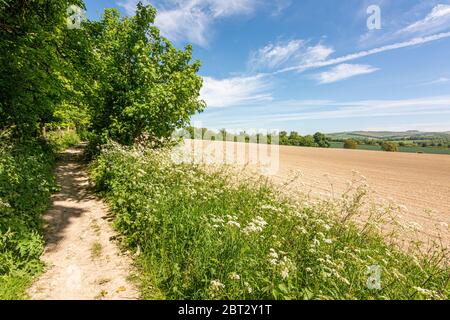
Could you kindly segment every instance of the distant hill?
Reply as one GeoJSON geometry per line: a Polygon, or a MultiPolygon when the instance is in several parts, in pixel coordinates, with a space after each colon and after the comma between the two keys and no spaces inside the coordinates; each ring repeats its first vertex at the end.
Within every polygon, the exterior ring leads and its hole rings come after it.
{"type": "Polygon", "coordinates": [[[413,140],[415,139],[419,140],[428,139],[450,139],[450,131],[444,132],[424,132],[412,130],[410,131],[399,132],[389,131],[361,131],[343,132],[327,134],[328,138],[341,140],[342,139],[363,139],[386,140],[392,140],[409,139],[413,140]]]}

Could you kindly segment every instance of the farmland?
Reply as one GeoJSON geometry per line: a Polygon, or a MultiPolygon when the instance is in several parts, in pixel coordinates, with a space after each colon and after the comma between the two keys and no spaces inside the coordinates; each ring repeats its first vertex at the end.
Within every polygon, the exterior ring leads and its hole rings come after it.
{"type": "MultiPolygon", "coordinates": [[[[446,250],[438,250],[431,257],[415,251],[404,252],[394,245],[384,241],[377,231],[377,224],[370,220],[357,227],[354,218],[360,214],[366,192],[362,186],[356,186],[353,193],[335,199],[321,200],[299,190],[295,194],[286,192],[286,186],[281,189],[264,178],[233,167],[174,162],[172,151],[122,147],[110,143],[93,165],[92,176],[98,189],[107,201],[115,217],[115,224],[130,249],[138,252],[136,262],[140,272],[139,279],[144,298],[157,299],[401,299],[422,298],[445,299],[448,295],[447,287],[446,250]],[[367,283],[367,265],[377,265],[383,269],[383,290],[371,290],[367,283]]],[[[299,147],[282,150],[281,161],[286,169],[304,164],[311,169],[310,174],[318,174],[321,169],[313,164],[324,161],[314,157],[297,161],[299,147]]],[[[285,180],[289,173],[282,171],[279,177],[285,180]]],[[[219,149],[224,146],[222,142],[198,142],[219,144],[219,149]]],[[[326,162],[332,163],[328,154],[326,162]]],[[[325,149],[326,152],[341,151],[325,149]]]]}
{"type": "MultiPolygon", "coordinates": [[[[417,226],[417,232],[414,236],[415,240],[421,240],[425,242],[436,240],[441,237],[446,247],[450,247],[450,235],[448,230],[450,207],[450,157],[441,155],[375,152],[364,150],[333,149],[280,146],[279,157],[279,169],[274,178],[279,181],[285,181],[299,173],[297,188],[306,193],[310,192],[316,196],[338,196],[346,190],[348,181],[352,179],[355,172],[364,177],[372,193],[373,201],[381,203],[390,202],[406,209],[400,215],[404,224],[417,226]]],[[[222,144],[222,142],[203,142],[206,150],[212,144],[222,144]]],[[[246,144],[247,161],[250,153],[255,151],[246,144]]],[[[226,144],[233,145],[232,141],[226,144]]]]}
{"type": "MultiPolygon", "coordinates": [[[[410,153],[416,153],[437,154],[450,155],[450,148],[427,147],[415,146],[399,146],[399,152],[410,153]]],[[[358,144],[357,149],[363,150],[382,151],[382,148],[378,145],[362,144],[358,144]]],[[[330,142],[330,148],[344,149],[344,142],[337,142],[330,142]]]]}

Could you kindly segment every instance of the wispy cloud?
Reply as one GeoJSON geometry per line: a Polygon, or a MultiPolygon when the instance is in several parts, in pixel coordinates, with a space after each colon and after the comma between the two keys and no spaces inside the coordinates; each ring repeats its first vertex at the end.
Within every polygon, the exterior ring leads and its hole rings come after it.
{"type": "Polygon", "coordinates": [[[397,12],[395,16],[385,17],[383,19],[383,29],[381,30],[369,31],[361,36],[359,42],[362,45],[377,43],[379,44],[384,43],[397,41],[397,42],[405,40],[407,37],[418,36],[426,36],[449,31],[450,27],[450,5],[440,4],[434,6],[430,12],[430,5],[424,2],[415,6],[411,10],[401,13],[397,12]],[[406,22],[411,16],[419,16],[420,14],[424,17],[418,20],[406,22]]]}
{"type": "Polygon", "coordinates": [[[264,68],[274,68],[284,64],[295,55],[298,53],[299,49],[303,46],[304,42],[303,40],[292,40],[285,43],[273,44],[269,44],[262,48],[252,53],[249,61],[250,68],[254,70],[264,68]]]}
{"type": "Polygon", "coordinates": [[[313,78],[317,79],[319,84],[327,84],[336,82],[344,80],[355,76],[372,73],[378,71],[379,69],[369,65],[353,64],[341,64],[334,67],[327,71],[314,75],[313,78]]]}
{"type": "Polygon", "coordinates": [[[217,79],[209,77],[203,77],[204,83],[201,93],[201,98],[206,101],[207,105],[210,107],[227,107],[243,105],[243,104],[248,105],[265,101],[269,101],[273,100],[272,96],[270,92],[271,86],[270,82],[266,76],[260,75],[253,76],[249,76],[235,77],[223,79],[217,79]]]}
{"type": "Polygon", "coordinates": [[[443,39],[450,37],[450,32],[448,32],[422,37],[417,37],[408,41],[400,42],[368,50],[361,51],[336,58],[327,60],[301,64],[293,67],[288,67],[275,72],[275,74],[293,71],[302,72],[311,69],[319,68],[339,64],[358,59],[381,53],[398,49],[410,47],[419,45],[443,39]]]}
{"type": "Polygon", "coordinates": [[[441,84],[448,83],[450,82],[450,78],[445,77],[441,77],[439,78],[434,80],[422,82],[418,84],[410,86],[411,87],[417,87],[424,86],[437,85],[441,84]]]}
{"type": "Polygon", "coordinates": [[[407,26],[399,31],[398,34],[410,33],[419,34],[427,34],[441,32],[446,30],[450,28],[450,5],[440,4],[433,8],[431,12],[423,19],[415,22],[407,26]]]}
{"type": "Polygon", "coordinates": [[[334,51],[333,49],[322,44],[308,45],[306,40],[295,39],[287,42],[280,42],[276,44],[269,44],[253,53],[250,55],[249,64],[251,70],[273,69],[275,68],[299,63],[306,64],[321,62],[327,59],[334,51]]]}
{"type": "MultiPolygon", "coordinates": [[[[264,121],[271,123],[291,121],[312,120],[363,118],[398,116],[415,115],[415,116],[426,115],[449,115],[450,96],[438,96],[412,99],[384,100],[370,100],[339,102],[330,102],[321,104],[322,108],[318,109],[314,108],[307,110],[303,108],[298,112],[280,112],[278,107],[285,104],[282,102],[270,102],[273,107],[266,113],[256,112],[256,114],[246,119],[243,117],[237,121],[244,121],[248,123],[254,122],[263,124],[264,121]],[[277,109],[276,113],[272,110],[277,109]]],[[[296,102],[290,101],[290,105],[294,106],[296,102]]]]}
{"type": "Polygon", "coordinates": [[[291,6],[292,2],[292,0],[274,0],[274,8],[272,12],[272,16],[278,16],[282,13],[289,7],[291,6]]]}
{"type": "MultiPolygon", "coordinates": [[[[160,28],[163,35],[171,40],[176,42],[187,41],[202,46],[207,46],[214,21],[219,19],[236,15],[245,15],[253,12],[257,4],[257,0],[229,0],[225,1],[221,0],[175,0],[171,1],[164,1],[164,6],[157,6],[158,12],[156,19],[156,25],[160,28]]],[[[136,6],[139,0],[123,0],[118,4],[125,8],[126,12],[131,15],[135,12],[136,6]]],[[[147,4],[155,2],[154,1],[142,1],[147,4]]]]}

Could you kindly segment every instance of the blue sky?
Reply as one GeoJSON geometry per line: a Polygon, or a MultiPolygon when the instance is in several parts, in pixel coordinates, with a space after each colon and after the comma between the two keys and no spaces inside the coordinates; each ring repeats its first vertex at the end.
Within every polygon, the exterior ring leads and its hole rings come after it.
{"type": "MultiPolygon", "coordinates": [[[[350,131],[357,130],[392,130],[450,131],[450,0],[369,0],[273,0],[152,0],[147,2],[158,8],[157,24],[164,35],[181,48],[189,42],[194,45],[194,56],[202,61],[201,75],[204,79],[202,97],[209,107],[202,113],[193,117],[193,125],[210,128],[295,130],[301,133],[350,131]],[[371,5],[380,7],[381,29],[368,29],[367,20],[375,11],[366,12],[371,5]]],[[[88,15],[91,19],[98,19],[105,7],[117,7],[125,16],[133,13],[138,0],[86,0],[88,15]]]]}

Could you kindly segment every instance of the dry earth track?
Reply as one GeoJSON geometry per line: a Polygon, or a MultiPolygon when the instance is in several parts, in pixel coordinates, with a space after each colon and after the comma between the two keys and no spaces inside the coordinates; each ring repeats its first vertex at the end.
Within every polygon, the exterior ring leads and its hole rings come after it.
{"type": "Polygon", "coordinates": [[[44,215],[45,223],[46,248],[42,258],[46,265],[46,271],[39,277],[28,291],[30,299],[59,300],[73,299],[78,300],[107,299],[135,299],[139,297],[137,290],[128,280],[131,268],[131,260],[127,255],[121,252],[113,240],[115,233],[111,226],[111,222],[106,206],[94,196],[89,187],[88,175],[85,166],[81,160],[82,148],[71,148],[66,151],[57,165],[55,173],[59,184],[61,188],[60,192],[54,195],[52,208],[44,215]]]}

